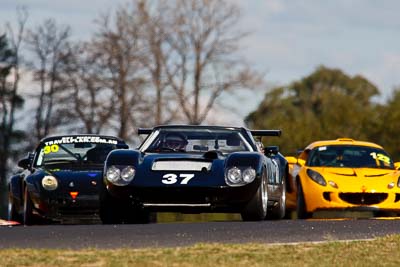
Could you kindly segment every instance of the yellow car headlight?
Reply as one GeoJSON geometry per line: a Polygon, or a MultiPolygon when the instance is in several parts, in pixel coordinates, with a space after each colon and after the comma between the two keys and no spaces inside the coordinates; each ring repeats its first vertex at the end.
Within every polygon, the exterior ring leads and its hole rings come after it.
{"type": "Polygon", "coordinates": [[[311,169],[307,169],[307,171],[306,171],[308,176],[315,182],[323,186],[326,186],[327,184],[325,180],[321,174],[311,169]]]}

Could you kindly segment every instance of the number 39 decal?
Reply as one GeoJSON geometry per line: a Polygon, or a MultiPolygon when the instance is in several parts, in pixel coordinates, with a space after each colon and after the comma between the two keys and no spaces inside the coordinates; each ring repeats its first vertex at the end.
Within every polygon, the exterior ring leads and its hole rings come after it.
{"type": "MultiPolygon", "coordinates": [[[[163,176],[162,183],[167,184],[174,184],[178,182],[178,175],[174,174],[166,174],[163,176]]],[[[179,178],[181,178],[180,184],[188,184],[188,183],[194,176],[194,174],[181,174],[180,173],[179,178]]]]}

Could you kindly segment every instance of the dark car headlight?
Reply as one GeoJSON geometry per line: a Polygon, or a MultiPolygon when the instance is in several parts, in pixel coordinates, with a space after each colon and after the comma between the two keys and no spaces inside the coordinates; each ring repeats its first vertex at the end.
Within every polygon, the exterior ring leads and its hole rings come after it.
{"type": "Polygon", "coordinates": [[[44,189],[49,190],[47,191],[52,191],[57,189],[58,187],[58,181],[55,177],[50,175],[47,175],[43,177],[41,183],[44,189]]]}
{"type": "Polygon", "coordinates": [[[121,168],[113,165],[106,169],[105,176],[108,181],[116,185],[123,186],[128,184],[133,180],[136,173],[135,167],[131,166],[125,166],[121,168]]]}
{"type": "Polygon", "coordinates": [[[117,182],[120,178],[120,169],[114,166],[110,166],[106,171],[106,176],[107,180],[111,182],[112,183],[117,182]]]}
{"type": "Polygon", "coordinates": [[[229,168],[227,172],[226,177],[229,182],[233,184],[237,184],[241,182],[242,174],[240,169],[236,167],[232,167],[234,168],[229,168]]]}
{"type": "Polygon", "coordinates": [[[132,166],[128,166],[123,169],[122,170],[120,175],[122,180],[124,180],[126,182],[131,182],[133,179],[135,175],[136,171],[132,166]]]}
{"type": "Polygon", "coordinates": [[[253,181],[254,181],[255,177],[256,177],[256,173],[255,169],[254,169],[250,167],[250,168],[245,169],[242,174],[242,178],[244,182],[249,183],[253,181]]]}
{"type": "Polygon", "coordinates": [[[307,171],[306,171],[308,176],[315,182],[323,186],[326,186],[327,184],[325,180],[321,174],[311,169],[307,169],[307,171]]]}
{"type": "Polygon", "coordinates": [[[241,169],[235,166],[233,167],[228,168],[225,174],[225,179],[228,185],[235,186],[237,186],[247,184],[253,182],[256,177],[256,170],[251,167],[249,167],[241,169]]]}

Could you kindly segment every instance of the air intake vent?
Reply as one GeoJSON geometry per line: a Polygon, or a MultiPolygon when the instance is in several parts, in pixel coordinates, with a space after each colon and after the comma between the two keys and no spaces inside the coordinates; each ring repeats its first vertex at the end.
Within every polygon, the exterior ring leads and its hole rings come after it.
{"type": "Polygon", "coordinates": [[[210,162],[198,161],[190,161],[184,160],[186,161],[178,160],[161,160],[163,161],[158,161],[154,162],[152,166],[152,170],[157,171],[210,171],[211,169],[212,163],[210,162]]]}
{"type": "Polygon", "coordinates": [[[388,195],[387,193],[340,193],[339,196],[342,200],[351,204],[358,205],[371,205],[378,204],[386,200],[386,199],[388,195]]]}

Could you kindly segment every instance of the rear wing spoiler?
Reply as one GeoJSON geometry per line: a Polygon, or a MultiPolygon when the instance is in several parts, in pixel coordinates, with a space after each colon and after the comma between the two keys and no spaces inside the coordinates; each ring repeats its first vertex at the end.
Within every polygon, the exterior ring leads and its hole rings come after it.
{"type": "MultiPolygon", "coordinates": [[[[251,134],[254,136],[261,136],[259,137],[266,136],[281,136],[281,130],[250,130],[251,134]]],[[[138,134],[141,135],[146,135],[150,134],[153,130],[152,128],[138,128],[138,134]]]]}
{"type": "Polygon", "coordinates": [[[148,135],[154,130],[151,128],[138,128],[138,134],[141,135],[148,135]]]}
{"type": "Polygon", "coordinates": [[[251,134],[254,136],[262,137],[265,136],[281,136],[281,130],[250,130],[251,134]]]}

